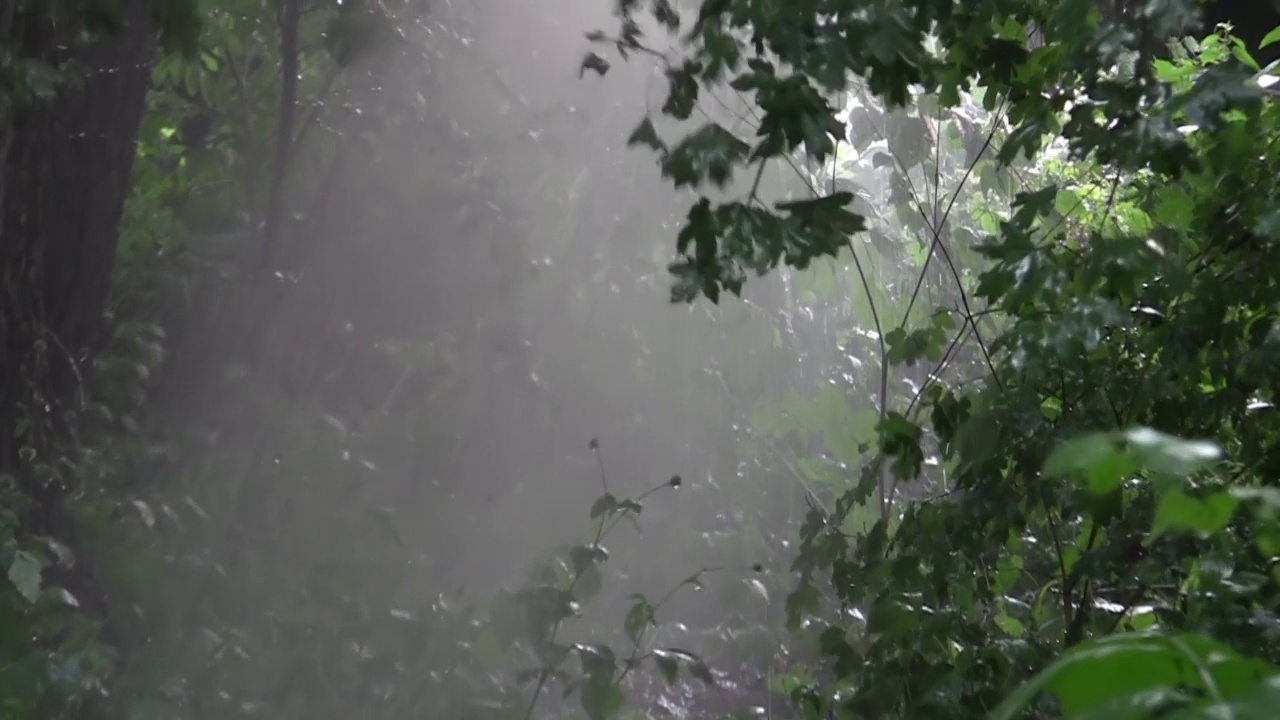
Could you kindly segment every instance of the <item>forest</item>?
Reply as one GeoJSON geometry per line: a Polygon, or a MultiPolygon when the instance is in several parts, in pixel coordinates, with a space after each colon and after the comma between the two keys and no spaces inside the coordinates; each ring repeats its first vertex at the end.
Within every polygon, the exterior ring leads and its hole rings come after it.
{"type": "Polygon", "coordinates": [[[1280,280],[1280,170],[1280,1],[1258,0],[0,0],[0,720],[441,720],[1157,720],[1280,718],[1280,379],[1280,280]]]}

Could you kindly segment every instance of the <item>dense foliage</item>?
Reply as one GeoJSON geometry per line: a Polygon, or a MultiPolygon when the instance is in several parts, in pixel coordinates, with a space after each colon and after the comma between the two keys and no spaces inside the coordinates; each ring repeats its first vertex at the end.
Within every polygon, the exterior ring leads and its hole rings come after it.
{"type": "MultiPolygon", "coordinates": [[[[832,187],[769,208],[753,192],[738,202],[697,201],[679,237],[673,300],[740,292],[748,274],[847,254],[860,274],[859,257],[884,246],[919,247],[905,313],[871,293],[857,319],[880,347],[878,442],[860,454],[861,479],[828,510],[812,510],[797,565],[804,579],[788,601],[792,623],[822,622],[821,644],[835,675],[791,680],[792,696],[814,718],[833,710],[848,717],[1018,715],[1116,716],[1261,714],[1274,697],[1274,558],[1268,465],[1276,450],[1266,420],[1275,389],[1260,375],[1275,357],[1275,282],[1264,259],[1277,237],[1275,166],[1276,109],[1262,88],[1276,81],[1226,29],[1191,43],[1198,16],[1194,3],[1143,3],[1110,20],[1087,2],[1033,3],[866,5],[839,1],[777,8],[729,1],[703,4],[682,55],[669,63],[670,92],[662,113],[687,120],[698,94],[722,83],[753,94],[760,111],[756,137],[747,141],[711,122],[668,145],[645,120],[631,138],[660,152],[664,173],[677,184],[724,183],[733,173],[803,154],[834,167],[832,187]],[[877,129],[885,145],[873,152],[889,188],[887,203],[860,185],[839,187],[840,153],[864,153],[877,129]],[[957,304],[923,317],[910,311],[931,263],[941,264],[957,304]],[[852,74],[891,109],[880,128],[860,106],[847,122],[832,96],[846,92],[852,74]],[[947,478],[924,501],[900,503],[897,488],[920,477],[934,453],[947,478]],[[890,365],[930,366],[915,391],[895,402],[884,379],[890,365]],[[871,502],[875,522],[849,535],[841,520],[871,502]],[[1021,169],[1005,187],[984,175],[991,163],[1021,169]],[[888,225],[914,231],[905,243],[871,227],[894,210],[888,225]],[[972,106],[975,93],[994,118],[984,135],[972,106]],[[821,612],[824,594],[857,620],[821,612]],[[1171,38],[1168,52],[1152,54],[1149,38],[1171,38]],[[1029,705],[1043,688],[1057,703],[1029,705]],[[978,269],[961,261],[965,252],[984,258],[978,269]],[[851,233],[869,229],[869,243],[851,242],[851,233]]],[[[624,12],[616,48],[643,50],[639,24],[624,12]]],[[[658,2],[654,17],[676,33],[679,19],[658,2]]],[[[856,285],[879,286],[862,273],[856,285]]]]}
{"type": "MultiPolygon", "coordinates": [[[[1278,73],[1253,58],[1280,45],[1280,29],[1247,43],[1229,27],[1205,28],[1196,0],[935,2],[705,0],[694,7],[620,0],[618,29],[590,33],[583,82],[607,84],[634,63],[656,61],[670,85],[660,108],[633,128],[629,143],[657,156],[662,177],[693,204],[685,215],[654,217],[628,167],[589,157],[572,129],[528,145],[546,119],[474,53],[462,22],[414,1],[136,2],[10,5],[0,29],[0,116],[5,176],[3,379],[24,389],[0,450],[0,714],[4,717],[591,717],[1264,717],[1280,695],[1280,499],[1274,381],[1280,289],[1270,253],[1280,234],[1280,113],[1273,95],[1278,73]],[[129,37],[157,46],[120,226],[105,306],[45,306],[14,295],[62,244],[12,223],[40,199],[15,184],[41,151],[9,154],[49,102],[91,101],[97,49],[129,37]],[[533,566],[523,587],[479,594],[447,590],[480,557],[533,566]],[[530,513],[583,531],[533,558],[501,526],[530,513]],[[484,106],[485,125],[460,128],[465,109],[435,107],[458,78],[484,106]],[[103,328],[61,348],[51,318],[101,314],[103,328]],[[535,483],[537,475],[595,479],[577,505],[535,483]],[[484,437],[550,417],[519,446],[485,453],[484,437]],[[529,343],[517,307],[570,319],[529,343]],[[522,162],[520,187],[500,187],[481,153],[522,162]],[[611,421],[584,434],[570,398],[586,394],[611,421]],[[601,382],[601,366],[651,391],[642,402],[601,382]],[[656,470],[635,435],[684,451],[656,470]],[[638,310],[666,299],[696,310],[679,322],[638,310]],[[482,523],[471,510],[497,496],[503,506],[482,523]],[[569,438],[583,451],[568,460],[548,451],[569,438]],[[531,267],[521,241],[551,254],[531,267]],[[489,297],[459,313],[457,297],[489,297]]],[[[69,188],[67,207],[93,204],[69,188]]]]}

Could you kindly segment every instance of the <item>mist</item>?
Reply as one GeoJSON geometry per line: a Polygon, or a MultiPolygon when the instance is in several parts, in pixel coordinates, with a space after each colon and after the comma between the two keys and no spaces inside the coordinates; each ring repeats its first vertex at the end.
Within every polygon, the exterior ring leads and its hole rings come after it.
{"type": "MultiPolygon", "coordinates": [[[[205,417],[208,464],[245,479],[237,520],[299,573],[282,586],[311,587],[315,568],[330,568],[333,593],[354,582],[408,608],[455,590],[481,603],[522,584],[563,545],[589,542],[595,529],[591,506],[602,494],[645,499],[637,524],[618,527],[603,542],[611,557],[601,593],[575,637],[618,635],[635,592],[657,599],[706,570],[705,580],[672,596],[661,622],[665,641],[701,651],[758,627],[757,659],[733,659],[755,666],[783,649],[765,622],[779,623],[797,524],[806,511],[803,486],[774,462],[748,455],[748,425],[758,402],[820,383],[801,361],[816,350],[775,328],[805,325],[785,276],[757,279],[742,299],[674,305],[667,270],[680,224],[696,194],[671,188],[650,150],[625,147],[633,127],[659,107],[667,91],[662,66],[651,56],[617,61],[605,76],[580,69],[589,31],[615,29],[609,2],[435,2],[413,21],[403,19],[387,47],[347,73],[324,122],[296,151],[289,187],[290,221],[278,247],[274,309],[264,315],[260,295],[219,290],[196,321],[186,317],[178,336],[206,335],[172,365],[197,364],[211,380],[208,392],[172,391],[171,423],[205,417]],[[349,572],[334,570],[333,543],[363,547],[389,527],[399,554],[383,559],[351,558],[349,572]],[[234,351],[246,317],[266,326],[264,347],[234,351]],[[332,513],[353,503],[378,517],[372,525],[342,521],[332,513]],[[256,352],[266,359],[243,379],[228,367],[251,366],[256,352]],[[284,408],[310,406],[309,416],[284,408]]],[[[729,94],[703,111],[740,124],[744,99],[729,94]]],[[[743,707],[766,695],[763,680],[740,679],[743,707]]],[[[751,178],[739,178],[722,193],[744,192],[751,178]]],[[[215,533],[215,554],[230,553],[215,533]]]]}
{"type": "Polygon", "coordinates": [[[8,2],[0,23],[0,708],[15,720],[442,718],[472,720],[865,717],[1068,715],[1161,702],[1189,717],[1266,705],[1278,657],[1265,630],[1277,590],[1267,380],[1277,286],[1258,254],[1275,232],[1275,17],[1248,3],[1003,3],[959,13],[947,3],[684,3],[673,0],[99,0],[88,3],[8,2]],[[1116,661],[1137,669],[1116,683],[1116,661]]]}
{"type": "MultiPolygon", "coordinates": [[[[449,592],[484,603],[537,577],[562,548],[592,542],[598,497],[643,498],[637,522],[621,524],[601,542],[611,557],[601,587],[573,638],[618,638],[635,597],[666,598],[656,632],[662,642],[704,653],[725,683],[708,707],[745,712],[771,701],[768,679],[804,647],[779,635],[801,521],[858,477],[856,444],[871,438],[878,400],[849,390],[875,384],[862,359],[874,346],[874,332],[853,338],[850,295],[859,282],[847,257],[815,269],[827,288],[816,294],[800,274],[782,271],[750,281],[742,298],[673,304],[668,267],[684,217],[699,193],[673,189],[650,149],[626,147],[632,130],[647,116],[665,133],[680,130],[657,119],[667,91],[663,65],[654,56],[614,57],[605,75],[581,67],[591,30],[614,31],[609,2],[506,2],[431,3],[363,64],[348,69],[317,133],[297,148],[289,185],[290,222],[279,243],[270,302],[253,292],[212,292],[202,320],[183,319],[184,336],[223,325],[227,338],[190,343],[191,360],[217,379],[203,400],[182,389],[169,416],[182,425],[207,416],[209,466],[244,478],[236,519],[298,575],[284,584],[309,593],[319,572],[332,592],[413,607],[449,592]],[[800,402],[831,417],[827,432],[782,430],[800,402]],[[264,325],[262,348],[236,349],[246,318],[264,325]],[[376,561],[362,555],[371,547],[396,548],[376,561]],[[857,418],[857,427],[844,427],[840,412],[857,418]],[[358,553],[333,555],[334,543],[358,553]],[[792,466],[787,454],[812,457],[792,466]]],[[[715,119],[748,139],[754,132],[748,99],[726,88],[703,98],[693,122],[715,119]]],[[[757,189],[764,200],[808,196],[815,180],[794,164],[771,168],[757,189]]],[[[650,703],[674,693],[683,712],[696,705],[690,686],[647,691],[650,703]]],[[[719,197],[747,194],[754,178],[738,176],[724,187],[698,189],[719,197]]],[[[215,533],[215,553],[236,556],[215,533]]]]}
{"type": "MultiPolygon", "coordinates": [[[[372,154],[352,160],[323,207],[302,207],[293,243],[316,245],[305,267],[280,270],[290,281],[285,311],[269,341],[282,377],[296,372],[299,353],[290,329],[320,325],[356,351],[398,357],[401,363],[359,367],[322,389],[304,385],[298,393],[352,395],[348,382],[377,387],[371,399],[345,418],[339,402],[325,410],[338,438],[331,452],[367,464],[362,498],[394,511],[438,584],[484,591],[518,582],[541,552],[590,532],[588,510],[605,485],[618,497],[633,496],[680,475],[683,487],[646,507],[645,523],[658,538],[625,542],[648,548],[625,563],[649,593],[713,562],[702,552],[665,541],[714,524],[731,507],[716,493],[742,493],[735,430],[754,398],[730,394],[721,370],[745,359],[731,356],[756,317],[773,311],[731,300],[723,306],[671,304],[667,272],[676,230],[693,196],[675,192],[659,173],[653,153],[625,147],[627,136],[665,91],[661,70],[650,58],[617,65],[606,77],[579,73],[588,31],[612,24],[605,2],[549,5],[441,2],[407,33],[403,52],[381,70],[378,97],[419,104],[412,119],[379,130],[372,154]]],[[[352,123],[378,123],[362,113],[352,123]]]]}
{"type": "MultiPolygon", "coordinates": [[[[923,320],[953,301],[960,277],[898,261],[931,252],[911,217],[875,209],[898,191],[876,153],[923,154],[924,123],[874,108],[854,83],[844,105],[850,144],[824,163],[793,157],[715,187],[677,188],[661,172],[658,153],[628,141],[643,119],[672,139],[709,120],[750,142],[760,118],[750,99],[728,87],[706,88],[687,124],[662,117],[669,86],[662,56],[679,40],[647,27],[654,51],[623,56],[587,35],[617,29],[608,1],[438,1],[314,8],[290,21],[251,8],[213,12],[199,56],[164,55],[156,67],[123,221],[109,309],[116,332],[99,360],[114,430],[80,460],[103,480],[87,502],[86,538],[102,547],[98,583],[111,591],[110,630],[122,652],[127,702],[192,708],[209,694],[208,713],[322,705],[335,717],[372,708],[459,708],[535,687],[530,711],[554,713],[560,701],[539,696],[550,675],[489,685],[531,661],[503,618],[511,597],[565,584],[583,600],[550,631],[562,643],[646,643],[679,650],[621,685],[636,707],[680,717],[782,711],[777,678],[815,652],[816,625],[785,633],[802,525],[829,518],[833,501],[857,484],[888,403],[913,404],[928,381],[929,362],[883,370],[885,329],[923,320]],[[875,228],[836,257],[751,277],[740,296],[673,302],[675,241],[699,195],[770,203],[848,190],[875,228]],[[676,657],[699,679],[670,683],[676,657]]],[[[850,531],[887,516],[893,499],[933,489],[938,477],[881,488],[881,500],[840,521],[850,531]]],[[[965,145],[901,175],[925,187],[967,161],[965,145]]]]}

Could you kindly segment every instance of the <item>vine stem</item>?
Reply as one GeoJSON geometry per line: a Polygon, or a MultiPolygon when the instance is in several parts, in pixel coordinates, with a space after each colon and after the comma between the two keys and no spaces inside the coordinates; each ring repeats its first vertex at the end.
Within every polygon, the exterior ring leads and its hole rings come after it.
{"type": "MultiPolygon", "coordinates": [[[[537,682],[523,716],[523,720],[531,720],[538,701],[550,678],[551,668],[545,666],[540,669],[537,682]]],[[[608,489],[607,476],[602,456],[597,442],[592,440],[591,449],[596,457],[601,476],[601,483],[608,495],[608,489]]],[[[599,544],[606,532],[606,521],[610,513],[605,512],[600,516],[592,546],[598,548],[599,544]]],[[[564,622],[563,618],[555,621],[547,641],[553,643],[562,627],[564,622]]],[[[576,572],[566,592],[572,593],[582,576],[582,572],[576,572]]]]}
{"type": "MultiPolygon", "coordinates": [[[[616,512],[605,512],[600,515],[591,547],[598,548],[603,538],[613,530],[624,515],[616,512]]],[[[538,701],[550,678],[552,669],[544,666],[539,672],[538,679],[523,716],[523,720],[531,720],[538,701]]],[[[598,442],[593,439],[591,446],[600,474],[601,485],[605,495],[609,495],[607,473],[598,442]]],[[[633,666],[644,658],[637,644],[627,661],[627,666],[614,681],[614,685],[619,685],[633,666]]],[[[665,482],[651,487],[636,497],[635,501],[640,501],[665,488],[679,487],[679,476],[665,482]]],[[[547,642],[553,643],[563,626],[564,619],[559,619],[553,626],[547,642]]],[[[653,606],[654,611],[661,607],[684,583],[670,589],[666,595],[653,606]]],[[[576,572],[566,592],[572,593],[582,576],[582,572],[576,572]]],[[[694,577],[715,571],[721,568],[703,568],[694,577]]]]}

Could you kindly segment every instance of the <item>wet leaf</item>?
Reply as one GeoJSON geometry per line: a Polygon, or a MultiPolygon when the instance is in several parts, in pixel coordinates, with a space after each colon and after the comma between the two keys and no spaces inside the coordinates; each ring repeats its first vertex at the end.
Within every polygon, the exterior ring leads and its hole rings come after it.
{"type": "Polygon", "coordinates": [[[609,556],[607,551],[601,545],[578,545],[569,550],[571,570],[575,575],[580,574],[587,568],[607,561],[609,556]]]}
{"type": "Polygon", "coordinates": [[[1139,463],[1146,469],[1174,478],[1186,477],[1215,462],[1221,457],[1221,451],[1214,443],[1183,439],[1171,436],[1149,428],[1136,428],[1126,432],[1124,436],[1132,449],[1139,463]]]}
{"type": "Polygon", "coordinates": [[[592,506],[590,512],[591,519],[596,519],[602,516],[610,515],[617,511],[619,504],[617,500],[612,494],[606,493],[597,499],[592,506]]]}
{"type": "Polygon", "coordinates": [[[653,654],[655,664],[668,685],[673,685],[677,682],[679,673],[679,662],[676,657],[662,651],[655,651],[653,654]]]}
{"type": "Polygon", "coordinates": [[[598,54],[594,52],[588,52],[583,58],[581,63],[579,76],[582,77],[589,70],[603,77],[611,68],[610,63],[598,54]]]}
{"type": "Polygon", "coordinates": [[[25,551],[17,551],[9,566],[7,574],[10,581],[27,601],[33,603],[38,599],[42,588],[42,575],[44,568],[44,564],[37,556],[25,551]]]}
{"type": "Polygon", "coordinates": [[[655,658],[665,658],[676,661],[688,669],[691,675],[706,684],[713,686],[717,684],[713,674],[701,657],[688,651],[675,648],[668,648],[653,651],[655,658]]]}
{"type": "Polygon", "coordinates": [[[1167,533],[1183,531],[1196,533],[1205,536],[1218,532],[1225,528],[1234,514],[1239,501],[1228,492],[1216,492],[1201,498],[1188,496],[1181,488],[1174,488],[1164,493],[1158,504],[1150,536],[1153,540],[1167,533]]]}
{"type": "Polygon", "coordinates": [[[638,645],[646,629],[655,623],[654,609],[647,599],[641,596],[636,601],[629,611],[624,622],[624,628],[628,637],[634,644],[638,645]]]}
{"type": "Polygon", "coordinates": [[[1067,717],[1078,717],[1114,703],[1135,707],[1144,695],[1155,692],[1165,693],[1184,688],[1206,689],[1206,683],[1213,683],[1217,692],[1230,695],[1250,689],[1258,680],[1276,676],[1276,669],[1262,662],[1244,659],[1225,646],[1204,638],[1187,635],[1168,637],[1150,633],[1130,633],[1088,642],[1070,650],[1006,700],[992,715],[994,720],[1012,720],[1041,690],[1055,695],[1067,717]]]}

